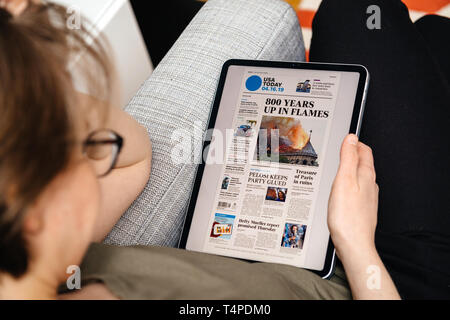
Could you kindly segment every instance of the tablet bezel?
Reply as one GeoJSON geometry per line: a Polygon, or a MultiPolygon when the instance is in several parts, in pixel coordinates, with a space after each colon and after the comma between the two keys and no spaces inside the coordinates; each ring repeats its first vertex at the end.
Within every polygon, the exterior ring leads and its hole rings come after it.
{"type": "MultiPolygon", "coordinates": [[[[295,69],[319,70],[332,71],[358,72],[360,75],[349,132],[359,136],[366,98],[369,79],[369,73],[363,65],[349,64],[320,63],[271,61],[259,60],[244,60],[232,59],[225,62],[222,69],[213,105],[209,116],[208,125],[208,129],[214,129],[227,75],[230,66],[265,67],[272,68],[295,69]]],[[[179,248],[185,249],[196,205],[205,167],[205,162],[203,161],[197,168],[195,180],[188,207],[179,244],[179,248]]],[[[336,262],[336,256],[334,246],[330,236],[323,270],[306,269],[317,274],[323,278],[329,278],[333,275],[336,262]]],[[[211,141],[204,141],[202,150],[206,150],[211,141]]]]}

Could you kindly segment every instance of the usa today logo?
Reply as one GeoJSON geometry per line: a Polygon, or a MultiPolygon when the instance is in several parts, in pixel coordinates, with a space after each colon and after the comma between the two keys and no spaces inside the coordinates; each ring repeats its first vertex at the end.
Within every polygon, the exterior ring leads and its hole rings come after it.
{"type": "Polygon", "coordinates": [[[255,91],[261,88],[262,84],[263,81],[262,81],[261,77],[257,76],[258,75],[253,75],[248,78],[245,84],[248,91],[255,91]]]}

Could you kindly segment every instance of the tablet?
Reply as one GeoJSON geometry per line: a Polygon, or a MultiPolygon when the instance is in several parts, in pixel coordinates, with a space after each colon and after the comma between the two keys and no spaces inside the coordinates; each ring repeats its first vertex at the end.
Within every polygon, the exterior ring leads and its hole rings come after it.
{"type": "Polygon", "coordinates": [[[327,206],[331,188],[338,168],[341,142],[349,132],[359,135],[369,78],[367,69],[360,65],[239,60],[229,60],[224,64],[209,121],[209,128],[204,145],[204,158],[197,171],[196,178],[179,246],[189,250],[254,261],[285,264],[312,270],[326,279],[332,275],[335,262],[335,253],[327,225],[327,206]]]}

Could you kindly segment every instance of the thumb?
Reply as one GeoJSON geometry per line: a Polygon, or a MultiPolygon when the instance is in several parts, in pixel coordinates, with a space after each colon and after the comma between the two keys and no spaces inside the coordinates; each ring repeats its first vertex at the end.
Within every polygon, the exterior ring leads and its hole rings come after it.
{"type": "Polygon", "coordinates": [[[356,179],[357,175],[357,171],[359,162],[358,147],[358,137],[353,134],[349,134],[344,140],[341,147],[340,158],[340,164],[338,174],[338,176],[344,176],[352,179],[356,179]]]}

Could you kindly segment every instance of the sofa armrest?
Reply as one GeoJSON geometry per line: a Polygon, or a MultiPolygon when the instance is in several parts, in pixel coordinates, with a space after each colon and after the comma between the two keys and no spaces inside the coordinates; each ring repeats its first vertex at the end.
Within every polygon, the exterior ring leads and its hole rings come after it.
{"type": "MultiPolygon", "coordinates": [[[[172,149],[177,142],[171,139],[173,131],[182,129],[188,132],[202,132],[206,127],[223,63],[230,58],[295,61],[304,61],[305,57],[302,34],[295,11],[286,3],[280,0],[209,0],[191,22],[149,78],[143,85],[125,109],[129,113],[140,123],[147,128],[153,144],[152,170],[150,180],[142,193],[126,212],[105,240],[106,243],[120,245],[146,245],[177,246],[192,188],[197,166],[193,164],[177,164],[171,161],[172,149]]],[[[203,138],[197,134],[191,144],[195,145],[203,138]]]]}

